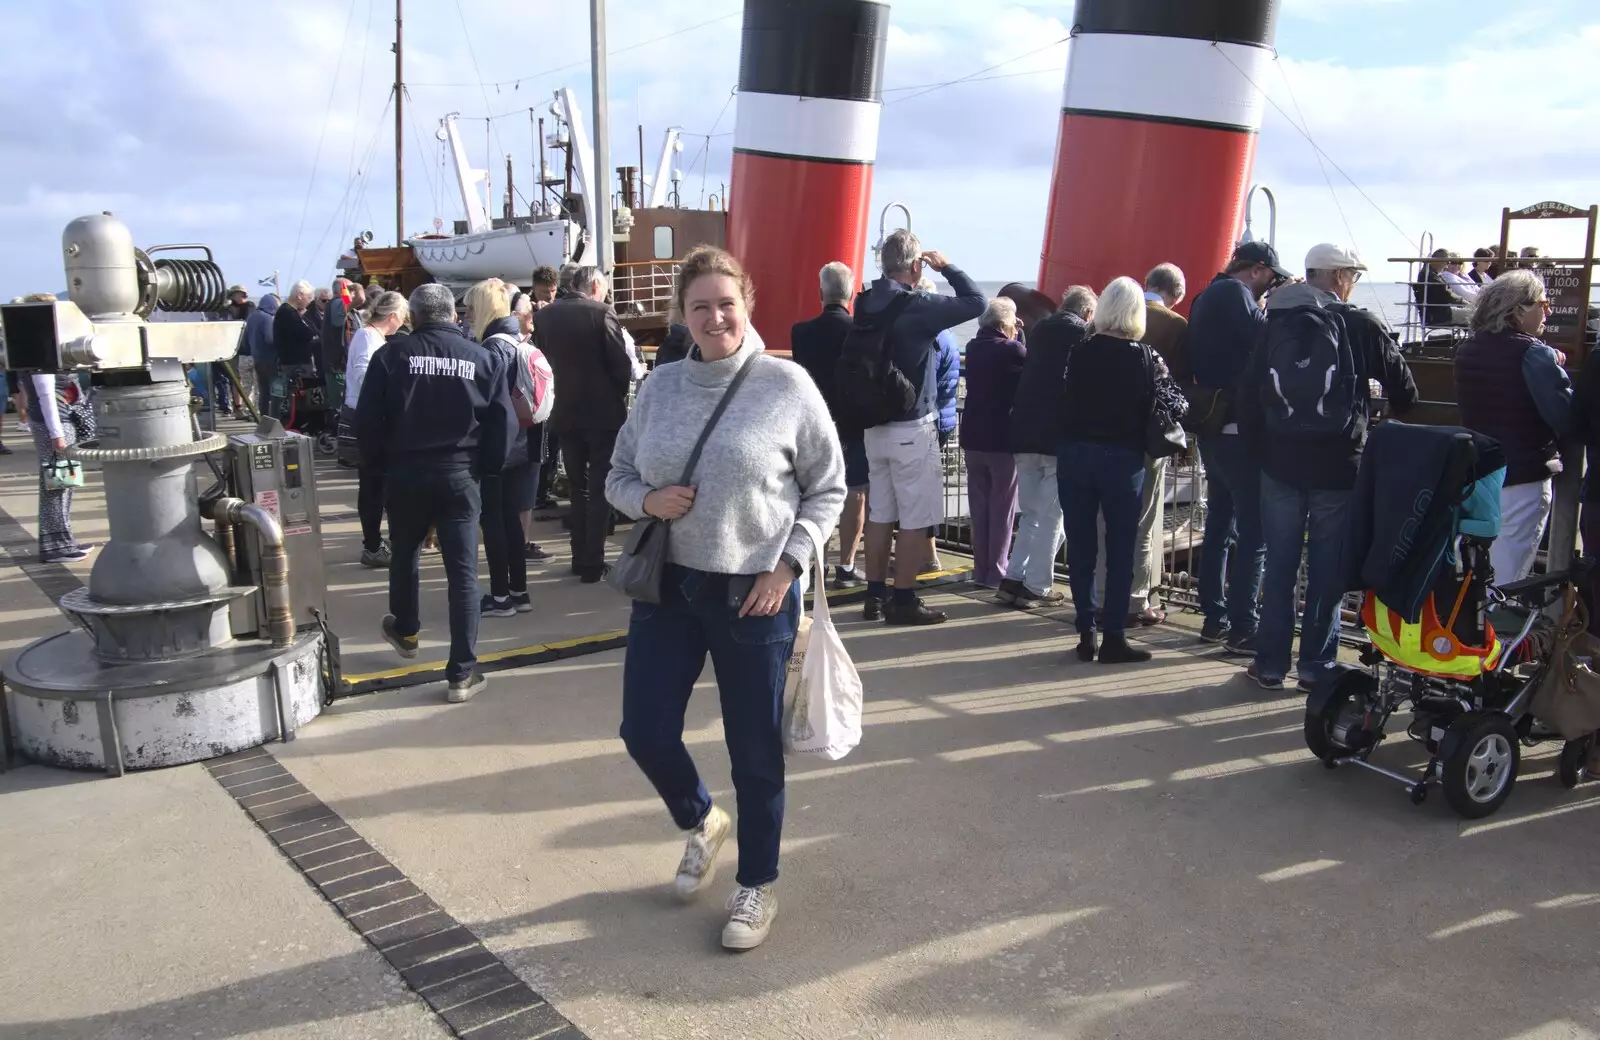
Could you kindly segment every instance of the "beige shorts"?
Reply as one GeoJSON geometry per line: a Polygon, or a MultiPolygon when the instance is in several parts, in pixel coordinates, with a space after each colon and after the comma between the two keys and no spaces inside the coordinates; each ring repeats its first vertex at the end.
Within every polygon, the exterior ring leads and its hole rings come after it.
{"type": "Polygon", "coordinates": [[[874,523],[898,523],[902,530],[932,529],[944,521],[943,465],[938,439],[938,416],[934,413],[919,420],[889,424],[865,430],[864,437],[869,473],[869,520],[874,523]]]}

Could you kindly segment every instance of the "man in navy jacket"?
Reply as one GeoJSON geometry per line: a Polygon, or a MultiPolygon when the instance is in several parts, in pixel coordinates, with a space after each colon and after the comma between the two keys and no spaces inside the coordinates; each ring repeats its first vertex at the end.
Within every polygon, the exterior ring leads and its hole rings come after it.
{"type": "Polygon", "coordinates": [[[1228,651],[1242,656],[1255,654],[1265,547],[1260,518],[1260,467],[1239,435],[1232,397],[1266,324],[1266,314],[1259,301],[1270,288],[1291,278],[1270,244],[1251,241],[1238,246],[1225,272],[1219,273],[1191,304],[1186,355],[1193,381],[1188,422],[1199,424],[1210,414],[1214,422],[1200,429],[1198,441],[1207,480],[1207,518],[1199,572],[1199,593],[1204,617],[1201,638],[1205,643],[1226,641],[1228,651]]]}
{"type": "Polygon", "coordinates": [[[415,290],[409,300],[414,332],[391,339],[372,356],[357,405],[356,433],[364,465],[383,468],[391,537],[390,612],[382,621],[383,636],[404,658],[418,655],[419,607],[419,552],[430,526],[437,530],[448,582],[451,643],[446,675],[450,702],[469,701],[486,683],[476,666],[475,645],[480,613],[477,569],[481,477],[501,472],[518,428],[508,394],[505,364],[491,352],[462,336],[457,328],[455,300],[449,288],[430,283],[415,290]]]}

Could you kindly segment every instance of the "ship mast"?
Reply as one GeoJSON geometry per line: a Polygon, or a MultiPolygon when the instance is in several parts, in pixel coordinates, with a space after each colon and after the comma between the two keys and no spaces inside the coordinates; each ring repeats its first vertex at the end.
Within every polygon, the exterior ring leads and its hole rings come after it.
{"type": "Polygon", "coordinates": [[[403,0],[396,0],[396,34],[393,48],[395,59],[394,106],[395,114],[395,174],[396,228],[395,247],[402,246],[404,239],[403,137],[403,103],[404,95],[402,41],[403,22],[402,17],[403,0]]]}
{"type": "Polygon", "coordinates": [[[613,266],[613,237],[607,85],[605,0],[591,0],[592,59],[594,119],[594,177],[589,189],[594,195],[594,226],[591,230],[597,247],[595,265],[608,276],[613,266]]]}

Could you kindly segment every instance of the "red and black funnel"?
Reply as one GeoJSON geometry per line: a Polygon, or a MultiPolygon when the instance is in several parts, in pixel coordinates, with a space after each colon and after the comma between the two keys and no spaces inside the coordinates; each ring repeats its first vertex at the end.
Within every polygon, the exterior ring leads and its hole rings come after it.
{"type": "Polygon", "coordinates": [[[1039,279],[1041,291],[1058,300],[1071,284],[1087,284],[1098,291],[1120,274],[1138,279],[1159,262],[1176,262],[1192,284],[1202,284],[1224,267],[1232,250],[1251,173],[1263,102],[1259,88],[1271,64],[1278,0],[1077,0],[1068,59],[1063,108],[1039,279]]]}
{"type": "Polygon", "coordinates": [[[841,260],[860,274],[868,230],[872,175],[882,104],[882,78],[890,5],[870,0],[745,0],[729,218],[728,249],[744,263],[755,282],[758,308],[754,320],[772,349],[787,349],[790,326],[819,312],[818,270],[827,263],[841,260]]]}

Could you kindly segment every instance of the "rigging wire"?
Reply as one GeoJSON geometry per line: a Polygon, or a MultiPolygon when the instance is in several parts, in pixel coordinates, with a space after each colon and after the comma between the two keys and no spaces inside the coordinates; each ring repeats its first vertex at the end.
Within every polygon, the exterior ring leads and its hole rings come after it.
{"type": "Polygon", "coordinates": [[[1293,117],[1280,105],[1221,48],[1213,44],[1219,52],[1262,96],[1286,121],[1310,143],[1313,149],[1331,165],[1406,242],[1409,248],[1416,240],[1398,224],[1340,165],[1317,144],[1307,129],[1296,123],[1293,117]]]}
{"type": "MultiPolygon", "coordinates": [[[[1319,149],[1313,145],[1313,150],[1336,209],[1346,230],[1351,247],[1359,257],[1361,251],[1355,233],[1338,196],[1319,149]]],[[[1300,105],[1282,62],[1277,60],[1278,67],[1302,127],[1306,128],[1306,136],[1309,141],[1309,124],[1300,105]]],[[[1375,283],[1368,280],[1367,287],[1378,306],[1378,313],[1383,314],[1382,300],[1375,283]]]]}
{"type": "Polygon", "coordinates": [[[345,189],[329,218],[310,255],[314,257],[319,254],[329,234],[333,229],[336,221],[345,210],[345,203],[353,198],[358,198],[365,195],[365,187],[370,177],[371,160],[375,152],[378,140],[384,129],[382,122],[390,107],[392,100],[385,105],[377,121],[378,125],[363,155],[362,169],[348,181],[345,189]],[[352,191],[357,191],[357,195],[352,196],[352,191]]]}
{"type": "MultiPolygon", "coordinates": [[[[436,179],[433,175],[431,164],[425,163],[421,165],[430,190],[430,196],[434,202],[435,217],[439,214],[441,208],[440,195],[440,187],[436,179]]],[[[418,156],[428,154],[418,123],[414,106],[409,112],[410,120],[418,156]]]]}
{"type": "Polygon", "coordinates": [[[965,77],[960,80],[929,83],[884,88],[882,93],[887,94],[931,88],[940,88],[958,83],[974,83],[1044,74],[1061,75],[1063,70],[1059,67],[1044,69],[1040,69],[986,76],[965,77]]]}
{"type": "Polygon", "coordinates": [[[710,133],[704,135],[704,143],[701,150],[689,164],[689,169],[692,170],[694,163],[704,157],[704,161],[702,165],[702,190],[699,203],[702,208],[705,204],[706,180],[708,173],[710,142],[715,137],[728,135],[717,135],[716,130],[738,92],[737,84],[729,92],[728,97],[713,124],[710,133]]]}
{"type": "MultiPolygon", "coordinates": [[[[365,74],[372,35],[373,0],[367,0],[367,12],[366,25],[363,37],[362,57],[359,69],[350,136],[350,152],[347,164],[347,178],[355,174],[357,167],[357,151],[359,130],[362,125],[360,117],[361,104],[364,97],[365,74]]],[[[347,228],[355,216],[350,212],[344,223],[347,228]]]]}
{"type": "Polygon", "coordinates": [[[1038,48],[1015,56],[961,77],[928,86],[904,97],[898,98],[885,104],[898,104],[921,97],[940,89],[973,80],[1019,60],[1038,54],[1069,41],[1073,37],[1069,35],[1038,48]]]}
{"type": "MultiPolygon", "coordinates": [[[[468,52],[486,110],[490,107],[487,89],[484,83],[466,19],[459,0],[455,0],[454,5],[461,23],[468,52]]],[[[492,191],[494,159],[490,156],[486,164],[485,201],[492,224],[494,206],[492,191]]],[[[486,119],[486,126],[499,154],[504,155],[506,151],[493,119],[486,119]]]]}
{"type": "Polygon", "coordinates": [[[347,18],[338,49],[338,58],[319,135],[311,172],[306,191],[290,267],[291,273],[297,269],[298,255],[312,193],[315,183],[323,147],[337,89],[347,40],[357,0],[350,0],[347,18]]]}
{"type": "MultiPolygon", "coordinates": [[[[733,11],[705,21],[644,41],[608,51],[607,56],[612,57],[661,42],[665,40],[740,16],[742,11],[733,11]]],[[[488,83],[498,90],[503,87],[518,89],[522,83],[542,78],[553,74],[587,66],[589,59],[579,61],[515,79],[488,83]]],[[[485,86],[480,77],[479,82],[419,82],[410,85],[425,87],[456,87],[485,86]]]]}

